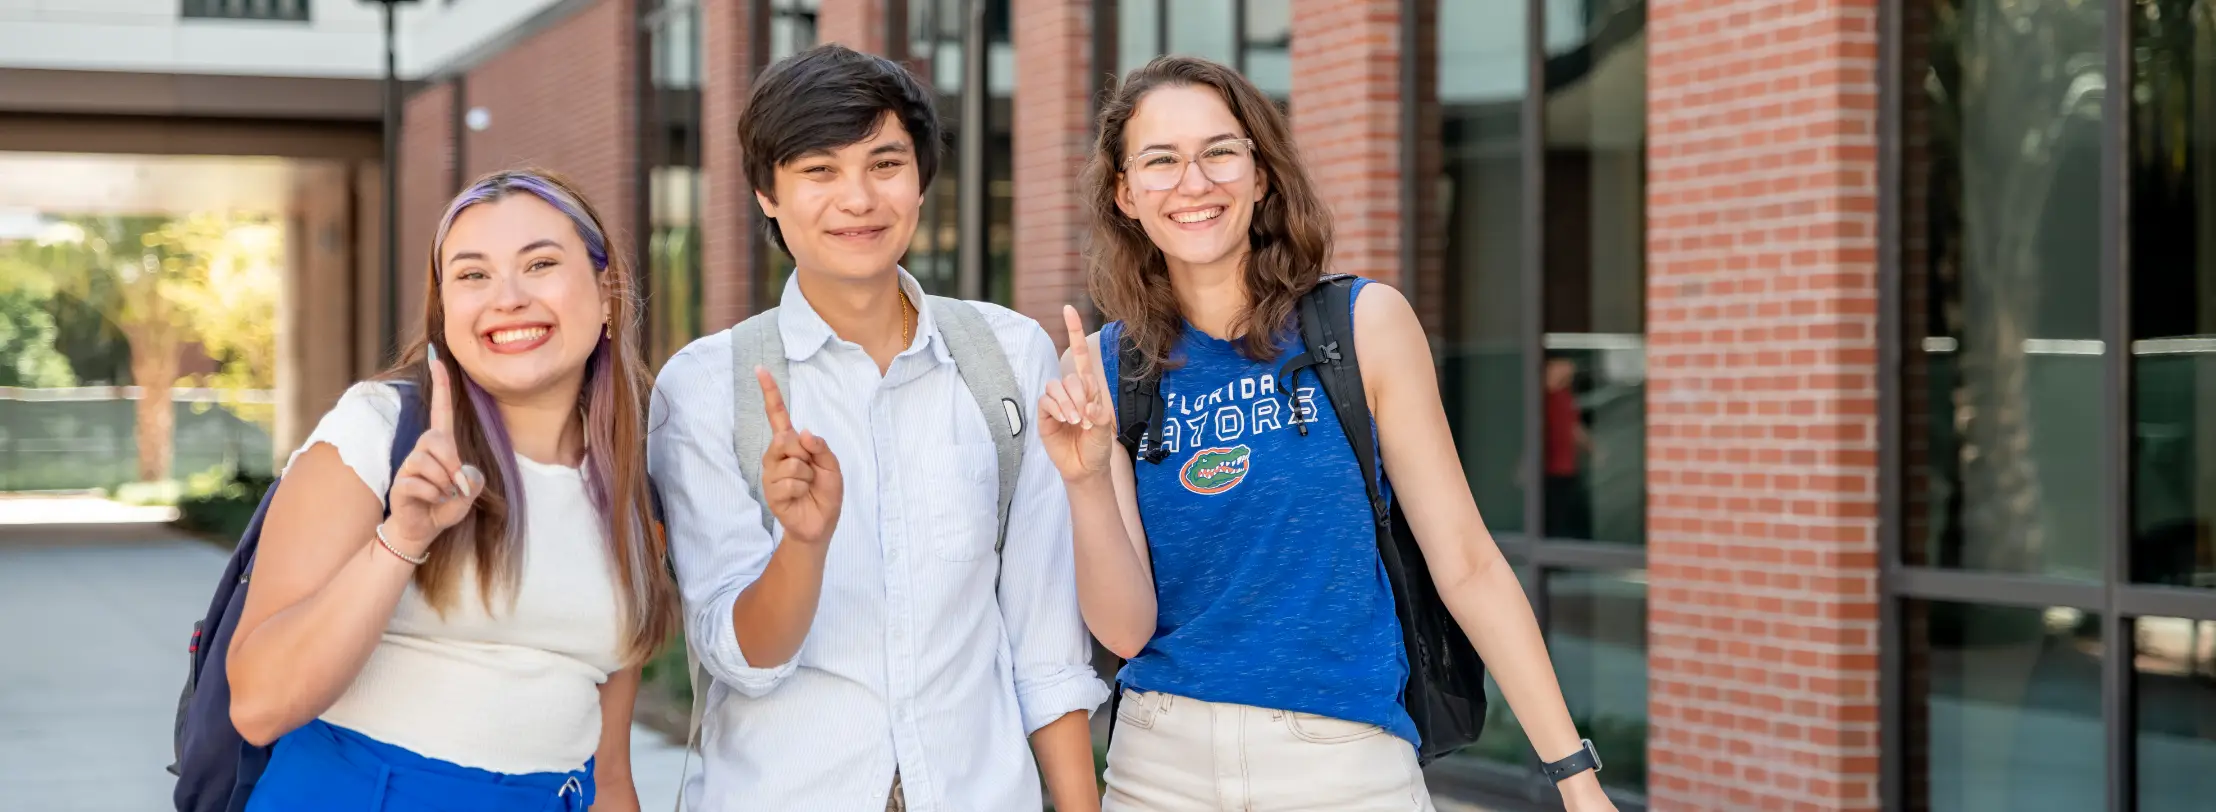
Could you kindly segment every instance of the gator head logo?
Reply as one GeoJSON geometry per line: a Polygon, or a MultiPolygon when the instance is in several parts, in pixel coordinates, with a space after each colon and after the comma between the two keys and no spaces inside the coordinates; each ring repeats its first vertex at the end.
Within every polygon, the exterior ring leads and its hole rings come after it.
{"type": "Polygon", "coordinates": [[[1248,473],[1251,450],[1247,445],[1226,448],[1219,447],[1200,450],[1184,465],[1180,473],[1182,484],[1191,492],[1206,495],[1221,493],[1238,485],[1248,473]]]}

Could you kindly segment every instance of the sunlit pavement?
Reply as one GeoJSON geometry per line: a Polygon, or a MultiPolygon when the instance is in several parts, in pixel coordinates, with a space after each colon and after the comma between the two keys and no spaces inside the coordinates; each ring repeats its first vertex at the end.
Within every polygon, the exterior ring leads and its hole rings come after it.
{"type": "MultiPolygon", "coordinates": [[[[170,808],[173,720],[185,674],[189,629],[202,613],[226,561],[226,552],[205,542],[180,536],[159,523],[170,518],[164,509],[135,508],[95,499],[0,497],[0,625],[9,635],[0,657],[0,808],[46,812],[147,812],[170,808]]],[[[643,810],[670,810],[674,802],[683,752],[657,732],[634,727],[634,771],[643,810]]]]}
{"type": "MultiPolygon", "coordinates": [[[[94,498],[0,496],[0,625],[10,632],[0,669],[0,807],[45,812],[146,812],[170,808],[173,721],[178,693],[185,675],[189,629],[203,612],[228,552],[167,528],[171,509],[132,507],[94,498]]],[[[683,761],[682,747],[649,728],[634,726],[633,770],[643,811],[672,810],[683,761]]],[[[1490,812],[1484,807],[1439,798],[1438,812],[1490,812]]]]}

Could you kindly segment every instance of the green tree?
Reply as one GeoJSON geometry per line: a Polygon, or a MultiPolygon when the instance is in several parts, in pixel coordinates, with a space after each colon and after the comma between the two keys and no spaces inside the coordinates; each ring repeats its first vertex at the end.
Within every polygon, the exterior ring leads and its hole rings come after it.
{"type": "Polygon", "coordinates": [[[124,336],[130,347],[130,373],[141,394],[135,406],[139,480],[164,480],[170,475],[173,428],[172,392],[178,381],[182,348],[189,342],[217,345],[235,363],[273,370],[274,335],[259,341],[254,334],[274,321],[275,258],[279,251],[272,227],[263,220],[206,213],[178,219],[155,216],[72,217],[54,222],[38,239],[18,243],[0,268],[0,289],[73,299],[94,311],[124,336]],[[257,319],[263,328],[241,327],[257,319]]]}
{"type": "Polygon", "coordinates": [[[50,300],[19,290],[0,290],[0,386],[45,388],[74,386],[76,381],[67,358],[56,349],[57,328],[51,313],[46,309],[50,300]]]}

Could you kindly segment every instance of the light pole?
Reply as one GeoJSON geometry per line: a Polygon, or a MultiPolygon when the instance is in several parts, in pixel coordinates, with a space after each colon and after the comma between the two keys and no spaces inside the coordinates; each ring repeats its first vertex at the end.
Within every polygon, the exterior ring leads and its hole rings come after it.
{"type": "Polygon", "coordinates": [[[380,309],[380,339],[389,362],[398,352],[398,199],[398,183],[399,137],[402,113],[400,91],[396,62],[396,6],[416,0],[366,0],[381,5],[384,45],[383,108],[382,112],[383,134],[383,244],[382,249],[383,267],[382,305],[380,309]]]}

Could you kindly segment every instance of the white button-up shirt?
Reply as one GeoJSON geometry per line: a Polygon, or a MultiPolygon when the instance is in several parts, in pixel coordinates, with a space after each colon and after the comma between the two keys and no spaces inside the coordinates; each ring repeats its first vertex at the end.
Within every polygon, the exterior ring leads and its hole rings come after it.
{"type": "MultiPolygon", "coordinates": [[[[1025,415],[1024,455],[1003,553],[996,562],[997,457],[987,426],[924,307],[912,343],[882,374],[860,346],[838,338],[801,294],[796,280],[788,280],[776,318],[791,368],[785,398],[795,427],[822,436],[840,461],[845,499],[829,548],[818,609],[797,656],[771,668],[754,667],[737,644],[732,619],[734,600],[764,572],[778,540],[763,531],[760,505],[749,496],[734,452],[731,335],[727,330],[696,340],[668,361],[658,376],[649,414],[649,472],[660,493],[690,641],[713,678],[702,733],[704,768],[687,779],[687,802],[695,812],[882,811],[897,767],[908,807],[917,812],[1036,811],[1043,805],[1028,734],[1070,712],[1098,708],[1109,692],[1090,664],[1091,645],[1077,606],[1067,496],[1031,420],[1046,381],[1059,375],[1058,354],[1038,322],[1002,307],[978,303],[1018,378],[1025,415]]],[[[900,282],[920,307],[925,298],[905,270],[900,282]]]]}

